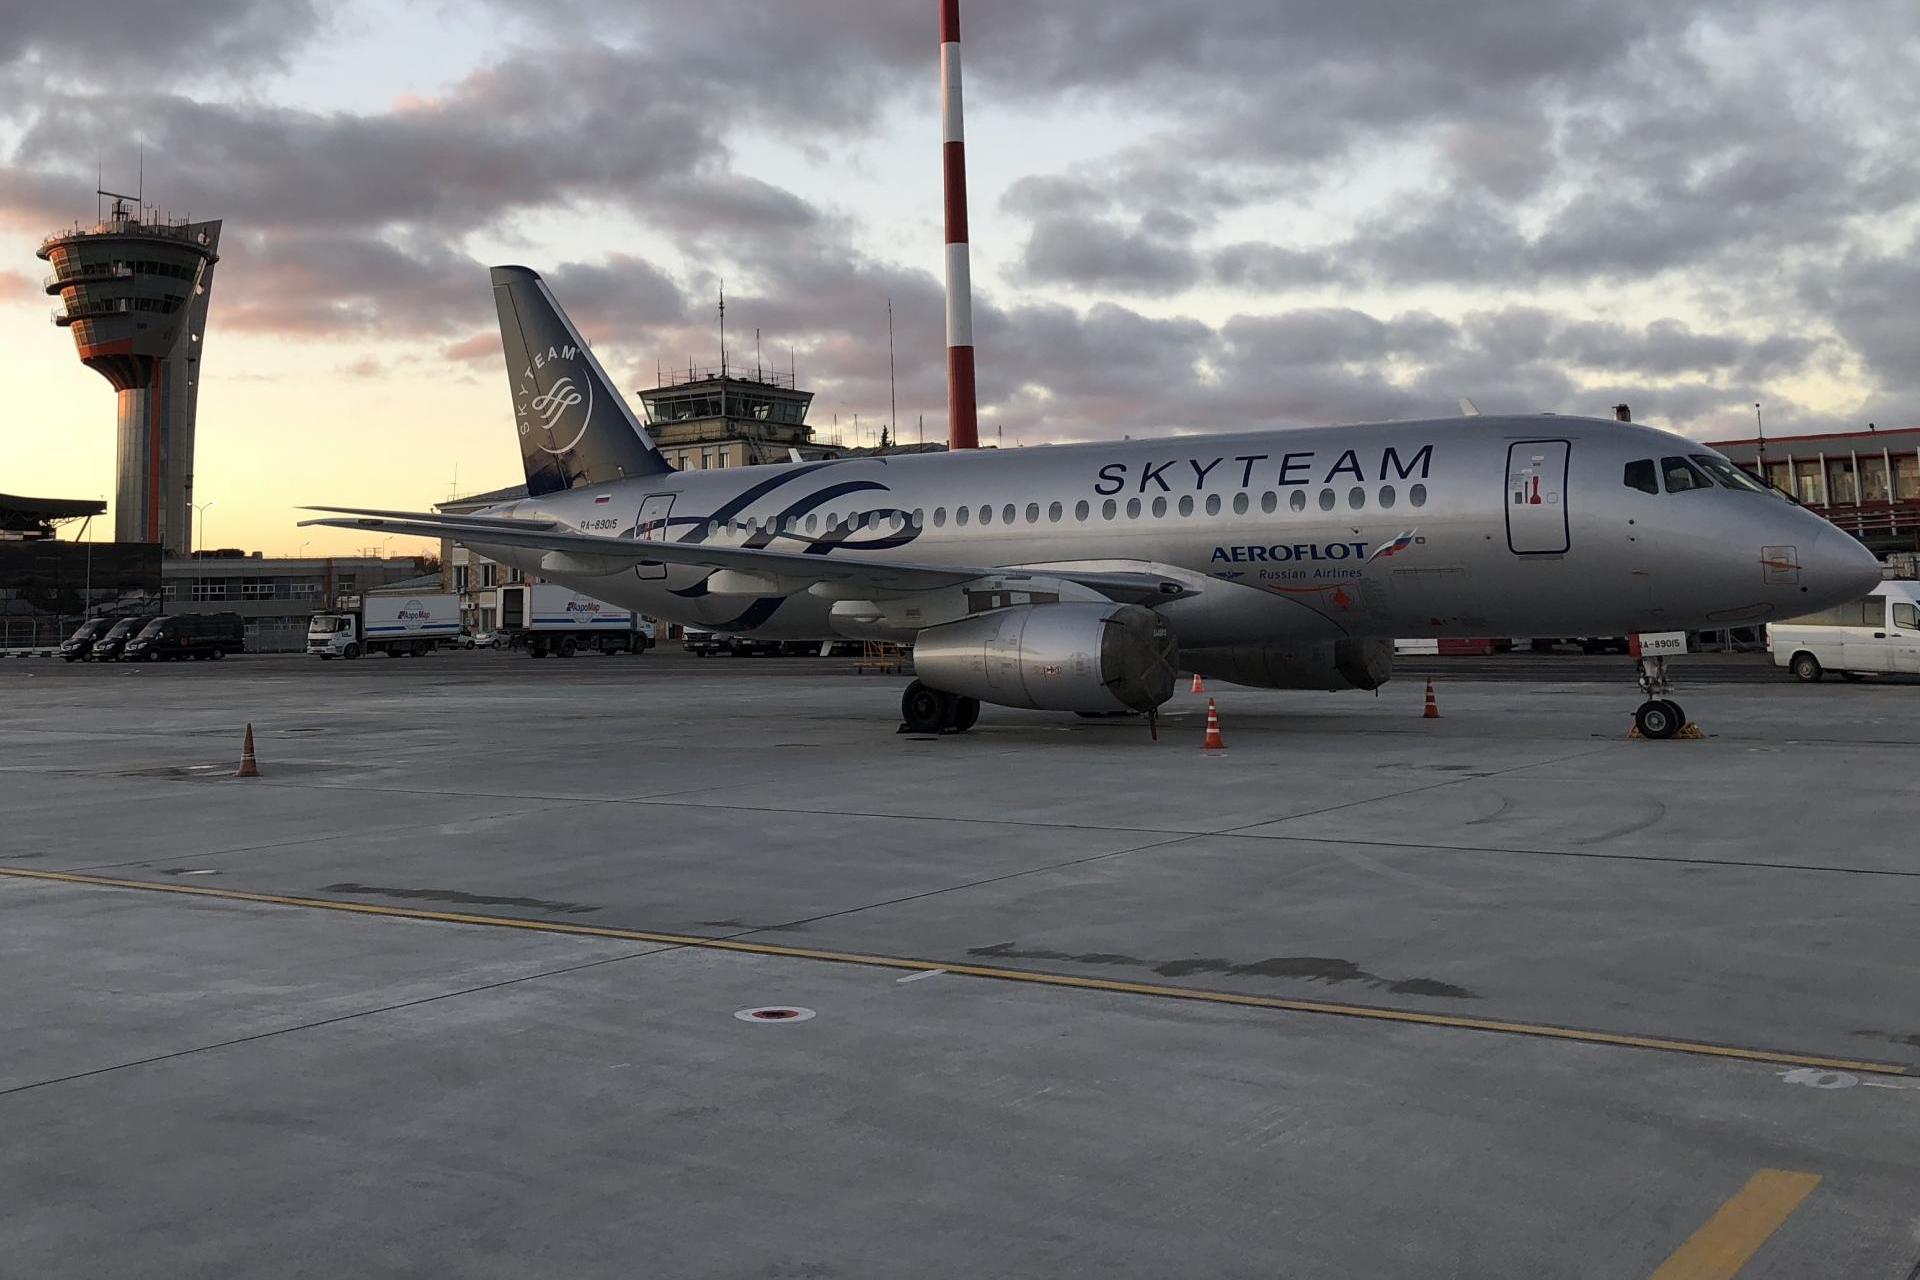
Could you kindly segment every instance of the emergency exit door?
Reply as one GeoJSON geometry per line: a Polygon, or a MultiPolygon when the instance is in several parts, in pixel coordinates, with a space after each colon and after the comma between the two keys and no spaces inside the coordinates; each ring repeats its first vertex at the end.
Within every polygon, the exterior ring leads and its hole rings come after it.
{"type": "Polygon", "coordinates": [[[1509,446],[1505,500],[1507,535],[1510,550],[1516,554],[1554,554],[1567,552],[1570,544],[1567,498],[1570,444],[1565,439],[1515,442],[1509,446]]]}
{"type": "MultiPolygon", "coordinates": [[[[671,494],[658,494],[645,497],[637,515],[634,535],[636,539],[647,541],[668,541],[669,524],[668,519],[675,495],[671,494]]],[[[636,578],[649,580],[666,578],[667,566],[660,562],[643,562],[635,567],[636,578]]]]}

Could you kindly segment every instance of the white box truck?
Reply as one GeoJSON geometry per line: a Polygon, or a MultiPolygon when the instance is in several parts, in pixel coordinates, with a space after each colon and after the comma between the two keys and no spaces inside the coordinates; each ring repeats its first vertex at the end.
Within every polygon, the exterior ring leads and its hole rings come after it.
{"type": "Polygon", "coordinates": [[[526,583],[499,587],[499,628],[510,648],[523,649],[534,657],[572,657],[576,652],[641,653],[653,645],[653,625],[624,608],[552,584],[526,583]]]}
{"type": "Polygon", "coordinates": [[[309,623],[307,652],[325,659],[339,658],[354,659],[364,654],[383,653],[390,657],[419,655],[457,638],[461,630],[460,600],[456,594],[368,593],[356,607],[314,614],[309,623]]]}

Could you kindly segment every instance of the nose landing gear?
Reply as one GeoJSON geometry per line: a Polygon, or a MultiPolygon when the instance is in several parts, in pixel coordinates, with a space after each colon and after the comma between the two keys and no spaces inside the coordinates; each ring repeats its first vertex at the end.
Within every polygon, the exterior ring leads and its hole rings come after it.
{"type": "Polygon", "coordinates": [[[1639,674],[1637,683],[1647,699],[1634,713],[1635,727],[1642,737],[1655,740],[1672,739],[1687,723],[1684,711],[1679,704],[1664,696],[1669,690],[1665,656],[1643,656],[1638,659],[1639,674]]]}

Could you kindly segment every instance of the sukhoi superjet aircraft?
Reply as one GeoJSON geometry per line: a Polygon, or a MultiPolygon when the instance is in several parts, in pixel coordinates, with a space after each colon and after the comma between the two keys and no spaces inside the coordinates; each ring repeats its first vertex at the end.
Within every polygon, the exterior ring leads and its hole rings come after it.
{"type": "MultiPolygon", "coordinates": [[[[1715,628],[1806,614],[1862,595],[1880,579],[1878,561],[1853,538],[1760,484],[1717,452],[1679,435],[1607,418],[1485,416],[955,453],[854,457],[719,470],[677,471],[667,462],[536,272],[506,265],[491,271],[529,496],[465,516],[328,507],[320,524],[453,539],[488,557],[653,617],[724,633],[787,639],[869,639],[912,644],[916,676],[901,700],[906,727],[926,733],[971,728],[983,703],[1089,714],[1152,710],[1171,697],[1178,671],[1271,688],[1372,689],[1389,679],[1393,637],[1608,635],[1715,628]]],[[[1655,732],[1670,732],[1677,708],[1650,697],[1641,714],[1655,732]]]]}

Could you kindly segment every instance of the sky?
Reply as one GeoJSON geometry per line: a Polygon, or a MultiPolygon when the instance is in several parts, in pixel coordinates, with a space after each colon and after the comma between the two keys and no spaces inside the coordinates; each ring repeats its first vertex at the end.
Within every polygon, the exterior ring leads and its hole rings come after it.
{"type": "MultiPolygon", "coordinates": [[[[1448,415],[1465,395],[1484,411],[1607,414],[1613,405],[1705,440],[1750,435],[1758,401],[1769,433],[1920,424],[1920,180],[1909,133],[1920,112],[1920,7],[1907,0],[1447,0],[964,0],[965,83],[981,440],[1016,445],[1448,415]]],[[[819,429],[867,443],[889,416],[887,304],[894,312],[900,438],[945,437],[936,3],[932,0],[469,0],[456,4],[291,0],[0,1],[0,491],[72,498],[112,494],[113,393],[52,323],[35,250],[46,233],[94,218],[98,175],[170,215],[225,219],[203,366],[195,481],[206,545],[345,555],[369,546],[363,533],[296,528],[302,503],[416,508],[522,478],[485,267],[515,261],[540,270],[624,388],[652,386],[656,368],[717,362],[717,291],[726,288],[730,359],[796,367],[819,429]]]]}

